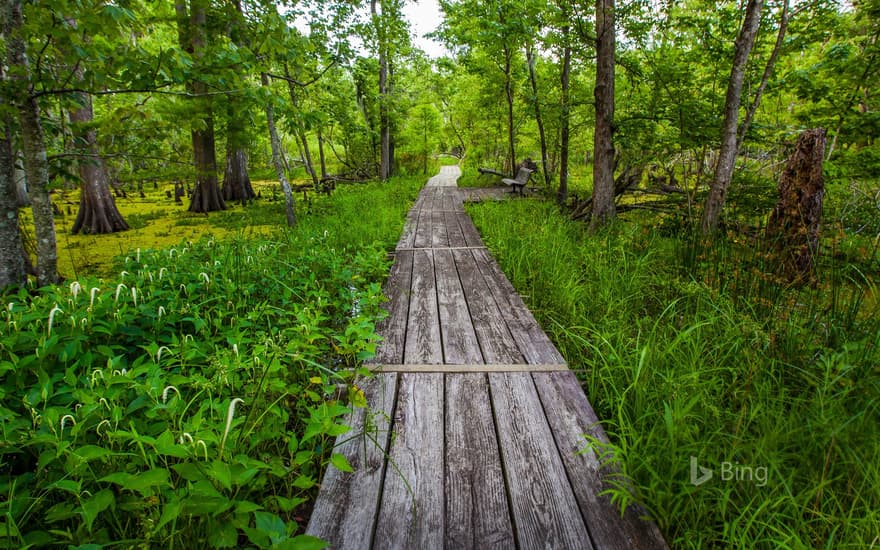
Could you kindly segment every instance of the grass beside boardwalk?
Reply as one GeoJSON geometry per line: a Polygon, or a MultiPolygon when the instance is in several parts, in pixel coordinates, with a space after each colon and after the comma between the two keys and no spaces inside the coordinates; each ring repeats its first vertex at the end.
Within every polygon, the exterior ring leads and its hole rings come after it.
{"type": "Polygon", "coordinates": [[[469,210],[495,257],[579,377],[612,439],[614,455],[636,490],[631,496],[623,480],[613,496],[621,506],[636,498],[646,507],[674,548],[734,547],[745,548],[868,548],[880,544],[880,319],[876,297],[876,281],[862,276],[858,265],[824,264],[823,281],[817,289],[788,289],[755,271],[753,252],[729,241],[712,250],[695,250],[688,237],[664,236],[645,222],[626,220],[604,233],[589,235],[581,224],[570,222],[552,205],[531,198],[469,206],[469,210]],[[691,481],[692,460],[699,478],[700,467],[712,469],[713,478],[697,486],[691,481]]]}
{"type": "MultiPolygon", "coordinates": [[[[348,430],[341,422],[349,408],[365,406],[364,396],[351,382],[351,369],[373,353],[377,340],[373,325],[380,316],[381,288],[390,264],[387,254],[398,239],[407,212],[424,182],[423,178],[344,187],[300,210],[300,224],[292,229],[281,227],[285,216],[276,206],[262,203],[207,218],[222,225],[186,225],[190,239],[157,249],[135,240],[108,276],[82,276],[57,287],[6,294],[0,314],[0,418],[3,428],[0,444],[0,495],[0,547],[88,547],[107,546],[168,548],[277,547],[312,548],[321,546],[301,535],[323,467],[330,462],[346,470],[345,458],[330,452],[336,436],[348,430]],[[338,383],[350,383],[344,397],[337,390],[338,383]],[[269,221],[272,229],[251,231],[269,221]]],[[[158,226],[185,227],[162,218],[158,226]]]]}

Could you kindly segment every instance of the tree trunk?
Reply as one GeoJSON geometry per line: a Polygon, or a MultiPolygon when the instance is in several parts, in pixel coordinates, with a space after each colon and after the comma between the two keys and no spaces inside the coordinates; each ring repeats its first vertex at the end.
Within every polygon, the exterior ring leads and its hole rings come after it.
{"type": "Polygon", "coordinates": [[[750,52],[754,44],[760,22],[760,18],[763,0],[749,0],[741,30],[735,44],[734,58],[726,95],[721,141],[721,146],[713,180],[705,203],[701,225],[703,235],[713,234],[717,229],[734,169],[737,152],[737,135],[739,111],[744,77],[750,52]]]}
{"type": "MultiPolygon", "coordinates": [[[[205,107],[206,117],[204,121],[204,129],[193,129],[192,134],[194,161],[196,172],[196,182],[188,211],[196,213],[204,213],[226,209],[226,204],[220,192],[217,171],[213,122],[213,118],[210,113],[210,105],[205,107]]],[[[204,93],[207,89],[199,83],[193,86],[197,93],[204,93]]]]}
{"type": "MultiPolygon", "coordinates": [[[[229,201],[240,201],[242,205],[256,197],[248,172],[247,157],[246,114],[235,101],[230,101],[227,110],[227,127],[226,160],[222,193],[224,200],[229,201]]],[[[229,25],[229,37],[232,43],[238,46],[249,46],[249,40],[244,33],[245,27],[244,19],[240,0],[231,0],[230,4],[229,25]]]]}
{"type": "Polygon", "coordinates": [[[98,153],[96,130],[89,127],[93,120],[92,98],[82,93],[79,98],[82,105],[79,109],[71,110],[70,119],[74,129],[76,147],[82,151],[82,156],[77,164],[80,178],[80,202],[78,214],[72,228],[72,233],[102,234],[118,232],[130,229],[117,207],[109,183],[109,179],[104,161],[98,153]]]}
{"type": "Polygon", "coordinates": [[[789,159],[780,179],[777,203],[768,221],[767,236],[777,252],[780,270],[791,282],[805,282],[814,280],[816,259],[819,249],[819,241],[824,194],[823,161],[826,139],[825,128],[806,130],[798,139],[795,151],[789,159]]]}
{"type": "Polygon", "coordinates": [[[285,66],[285,74],[289,95],[294,111],[296,132],[302,151],[304,165],[316,191],[319,189],[319,181],[314,168],[306,131],[305,125],[302,118],[302,112],[298,94],[295,87],[296,85],[292,80],[287,66],[285,66]]]}
{"type": "Polygon", "coordinates": [[[324,147],[324,140],[322,131],[319,126],[317,134],[319,153],[320,171],[322,180],[328,176],[326,166],[326,159],[324,147]]]}
{"type": "Polygon", "coordinates": [[[505,85],[505,95],[507,103],[508,156],[506,170],[511,173],[515,173],[516,161],[514,110],[514,95],[512,74],[513,52],[510,48],[505,45],[503,51],[505,61],[504,65],[505,85]]]}
{"type": "MultiPolygon", "coordinates": [[[[24,284],[27,279],[27,274],[25,262],[25,253],[19,228],[18,204],[14,170],[14,155],[12,145],[11,120],[8,114],[2,114],[2,133],[0,133],[0,292],[8,286],[24,284]]],[[[0,65],[0,82],[6,83],[5,69],[0,65]]],[[[0,97],[0,109],[6,109],[6,101],[0,97]]]]}
{"type": "MultiPolygon", "coordinates": [[[[240,201],[242,205],[257,197],[248,174],[247,156],[244,147],[235,145],[233,136],[228,130],[227,139],[226,165],[223,186],[223,200],[228,201],[240,201]]],[[[233,124],[231,119],[229,125],[233,124]]]]}
{"type": "MultiPolygon", "coordinates": [[[[268,101],[266,108],[267,123],[270,136],[270,141],[272,153],[272,161],[285,198],[285,202],[287,223],[290,228],[296,226],[296,219],[295,204],[291,188],[286,176],[281,150],[281,144],[274,120],[274,109],[272,103],[268,101]]],[[[261,73],[261,82],[262,86],[268,86],[268,77],[265,73],[261,73]]]]}
{"type": "MultiPolygon", "coordinates": [[[[217,172],[212,104],[206,83],[194,79],[190,86],[194,98],[192,102],[199,113],[203,116],[203,120],[195,125],[191,132],[195,173],[195,185],[189,208],[189,212],[204,213],[227,209],[220,191],[217,172]]],[[[200,66],[207,44],[207,10],[210,4],[209,0],[191,0],[189,14],[187,19],[185,0],[176,0],[175,7],[177,15],[179,36],[181,47],[191,53],[196,67],[200,66]]]]}
{"type": "Polygon", "coordinates": [[[388,73],[387,40],[382,19],[384,15],[377,12],[377,0],[371,0],[371,13],[377,34],[379,74],[379,102],[380,146],[379,178],[383,181],[387,180],[391,175],[391,147],[390,124],[388,109],[388,73]]]}
{"type": "Polygon", "coordinates": [[[614,145],[613,141],[615,57],[615,25],[614,0],[597,0],[596,7],[597,50],[596,71],[596,84],[594,90],[596,116],[594,140],[594,157],[593,177],[594,175],[592,214],[590,228],[594,230],[611,221],[615,216],[614,193],[614,145]]]}
{"type": "MultiPolygon", "coordinates": [[[[559,187],[557,191],[557,203],[563,207],[568,201],[568,175],[570,132],[570,81],[571,49],[569,45],[569,27],[566,23],[562,28],[562,32],[564,44],[563,49],[563,62],[560,79],[561,83],[561,109],[560,132],[560,156],[559,187]]],[[[567,10],[563,15],[564,20],[568,20],[567,10]]]]}
{"type": "Polygon", "coordinates": [[[535,68],[535,64],[536,60],[531,43],[527,47],[527,61],[531,86],[533,95],[533,105],[535,112],[536,122],[539,132],[543,172],[545,184],[545,188],[549,190],[551,183],[551,175],[548,162],[547,145],[541,109],[540,107],[538,86],[535,68]]]}
{"type": "Polygon", "coordinates": [[[21,0],[7,0],[5,7],[7,7],[5,31],[10,80],[14,88],[13,102],[18,113],[23,147],[25,171],[34,222],[37,254],[37,282],[39,286],[55,284],[59,281],[57,266],[57,248],[53,209],[49,188],[49,165],[44,133],[41,125],[39,107],[36,100],[31,94],[30,69],[26,54],[26,45],[20,33],[23,24],[21,0]]]}
{"type": "Polygon", "coordinates": [[[17,204],[20,208],[30,206],[30,200],[28,194],[26,176],[23,167],[23,159],[20,151],[13,149],[14,171],[14,179],[17,204]]]}
{"type": "Polygon", "coordinates": [[[772,74],[783,45],[785,36],[790,18],[790,0],[784,0],[780,20],[779,27],[774,47],[766,63],[762,78],[747,112],[745,119],[739,129],[737,144],[737,150],[738,152],[749,130],[767,85],[772,74]]]}

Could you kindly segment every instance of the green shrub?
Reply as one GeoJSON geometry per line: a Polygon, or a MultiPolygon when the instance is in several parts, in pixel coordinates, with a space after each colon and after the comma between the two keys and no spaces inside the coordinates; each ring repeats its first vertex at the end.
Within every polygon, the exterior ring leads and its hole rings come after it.
{"type": "Polygon", "coordinates": [[[337,384],[352,384],[353,369],[373,354],[378,339],[373,325],[381,313],[381,284],[390,266],[386,251],[396,242],[416,182],[398,182],[343,191],[321,204],[328,214],[304,217],[296,230],[280,230],[268,238],[201,239],[166,250],[137,250],[118,262],[119,276],[111,280],[84,278],[64,286],[22,291],[5,297],[0,320],[0,388],[3,437],[0,452],[2,466],[0,544],[5,547],[120,544],[126,546],[180,547],[288,546],[315,542],[301,535],[301,508],[313,499],[323,466],[329,461],[345,469],[344,457],[331,453],[335,437],[348,430],[343,417],[353,407],[365,407],[364,395],[351,385],[344,400],[338,396],[337,384]]]}

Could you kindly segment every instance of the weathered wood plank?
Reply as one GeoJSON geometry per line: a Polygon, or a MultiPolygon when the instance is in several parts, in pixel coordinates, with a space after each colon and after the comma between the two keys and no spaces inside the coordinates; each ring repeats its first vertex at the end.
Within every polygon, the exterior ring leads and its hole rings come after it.
{"type": "Polygon", "coordinates": [[[394,433],[386,470],[382,501],[377,522],[373,547],[384,549],[443,549],[445,519],[443,475],[444,467],[444,444],[443,421],[444,380],[442,374],[402,374],[393,426],[394,433]]]}
{"type": "Polygon", "coordinates": [[[483,363],[483,359],[471,319],[463,288],[459,279],[452,250],[434,250],[434,258],[439,314],[440,330],[445,364],[483,363]]]}
{"type": "Polygon", "coordinates": [[[434,268],[433,255],[431,251],[413,251],[413,271],[404,357],[404,363],[425,363],[438,364],[443,362],[434,268]]]}
{"type": "Polygon", "coordinates": [[[406,251],[431,250],[465,250],[484,249],[487,247],[483,246],[459,246],[457,247],[448,246],[444,247],[425,247],[417,248],[413,247],[407,248],[399,248],[395,250],[399,250],[406,251]]]}
{"type": "Polygon", "coordinates": [[[477,229],[469,216],[465,213],[461,213],[456,216],[468,246],[483,246],[483,242],[477,229]]]}
{"type": "Polygon", "coordinates": [[[666,544],[656,525],[651,521],[643,519],[644,511],[637,506],[629,507],[622,518],[608,495],[601,495],[610,486],[603,482],[603,476],[613,472],[603,468],[593,450],[589,449],[584,434],[588,434],[604,442],[608,440],[574,373],[570,372],[540,373],[532,375],[542,403],[558,449],[566,469],[592,540],[596,547],[614,549],[666,549],[666,544]]]}
{"type": "Polygon", "coordinates": [[[388,448],[390,436],[388,421],[393,412],[398,374],[378,374],[370,378],[360,379],[356,382],[364,392],[370,409],[354,409],[346,421],[353,430],[337,438],[337,446],[334,451],[345,455],[355,471],[348,473],[342,472],[331,465],[327,467],[315,505],[306,532],[329,542],[332,548],[339,550],[359,550],[372,535],[377,518],[385,469],[385,458],[388,448]],[[373,432],[358,436],[364,429],[367,414],[371,415],[369,424],[375,428],[373,432]]]}
{"type": "Polygon", "coordinates": [[[432,234],[433,230],[432,217],[432,212],[428,209],[423,209],[419,211],[419,217],[418,226],[414,237],[413,244],[413,248],[429,248],[432,244],[432,234]]]}
{"type": "Polygon", "coordinates": [[[384,363],[378,364],[373,363],[365,365],[373,372],[428,372],[451,373],[470,373],[507,372],[553,372],[570,370],[566,364],[392,364],[384,363]]]}
{"type": "Polygon", "coordinates": [[[488,374],[499,440],[519,548],[551,548],[588,549],[592,548],[589,536],[545,416],[531,376],[526,373],[488,374]]]}
{"type": "Polygon", "coordinates": [[[461,282],[464,289],[471,316],[472,321],[485,362],[494,364],[507,363],[516,364],[525,362],[522,357],[513,338],[504,321],[502,313],[498,308],[486,283],[480,273],[471,250],[454,250],[453,254],[461,282]]]}
{"type": "Polygon", "coordinates": [[[463,233],[456,213],[450,212],[446,212],[444,215],[444,220],[447,230],[448,241],[449,247],[464,247],[468,245],[463,233]]]}
{"type": "Polygon", "coordinates": [[[374,362],[379,363],[402,363],[404,358],[405,341],[413,267],[413,251],[398,251],[383,292],[390,300],[382,306],[389,312],[388,316],[377,324],[376,332],[383,337],[383,341],[379,344],[374,362]]]}
{"type": "Polygon", "coordinates": [[[447,525],[446,530],[446,549],[506,549],[515,547],[515,541],[490,403],[488,382],[485,374],[446,375],[446,467],[445,484],[447,525]]]}
{"type": "Polygon", "coordinates": [[[449,188],[444,190],[442,207],[442,210],[447,211],[452,211],[456,210],[455,205],[455,199],[457,195],[457,188],[449,188]]]}
{"type": "Polygon", "coordinates": [[[396,248],[399,249],[409,248],[413,247],[415,236],[417,230],[419,217],[418,210],[413,209],[407,214],[406,218],[400,239],[398,241],[396,248]]]}
{"type": "Polygon", "coordinates": [[[438,211],[431,211],[431,218],[432,229],[431,234],[431,242],[430,246],[434,248],[443,247],[448,247],[448,239],[446,226],[443,213],[438,211]]]}
{"type": "Polygon", "coordinates": [[[480,271],[485,278],[488,286],[500,308],[506,313],[505,319],[510,331],[513,335],[518,348],[528,363],[565,363],[564,359],[537,322],[496,262],[487,250],[474,249],[473,253],[480,271]]]}

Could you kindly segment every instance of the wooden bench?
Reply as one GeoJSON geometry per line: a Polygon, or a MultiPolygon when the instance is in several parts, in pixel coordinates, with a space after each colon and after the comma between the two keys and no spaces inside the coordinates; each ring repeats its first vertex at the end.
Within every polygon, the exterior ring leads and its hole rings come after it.
{"type": "Polygon", "coordinates": [[[512,187],[514,193],[518,190],[520,195],[523,195],[524,188],[528,183],[531,175],[533,171],[524,167],[520,167],[518,171],[515,179],[505,178],[501,180],[503,183],[512,187]]]}

